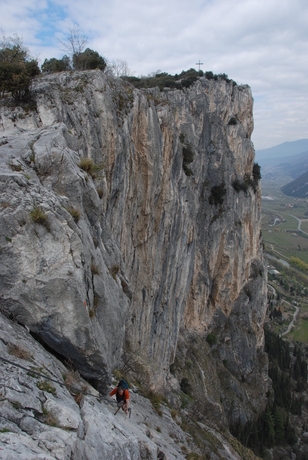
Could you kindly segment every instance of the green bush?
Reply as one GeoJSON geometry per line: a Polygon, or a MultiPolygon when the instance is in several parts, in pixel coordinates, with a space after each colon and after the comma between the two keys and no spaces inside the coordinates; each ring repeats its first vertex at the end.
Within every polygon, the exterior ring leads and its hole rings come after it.
{"type": "Polygon", "coordinates": [[[244,180],[242,181],[238,180],[240,179],[235,179],[232,183],[232,185],[236,192],[238,192],[242,191],[246,193],[247,192],[249,187],[251,187],[256,193],[258,184],[261,179],[261,171],[260,173],[261,168],[258,163],[254,163],[252,174],[252,178],[248,172],[244,176],[244,180]]]}
{"type": "Polygon", "coordinates": [[[16,36],[17,37],[3,38],[0,50],[0,95],[11,94],[14,99],[19,101],[27,99],[29,95],[31,82],[34,77],[40,73],[37,60],[31,58],[27,49],[23,46],[22,39],[16,36]]]}
{"type": "Polygon", "coordinates": [[[183,147],[183,162],[187,164],[192,163],[194,159],[194,154],[190,145],[191,144],[186,143],[183,147]]]}
{"type": "Polygon", "coordinates": [[[211,193],[209,199],[209,201],[210,205],[214,205],[216,206],[221,205],[223,204],[226,193],[226,189],[225,184],[223,181],[220,185],[214,186],[211,189],[211,193]]]}
{"type": "Polygon", "coordinates": [[[227,74],[223,73],[219,74],[218,75],[218,79],[224,80],[228,83],[232,81],[233,80],[229,79],[227,74]]]}
{"type": "Polygon", "coordinates": [[[39,389],[43,391],[45,391],[50,393],[54,396],[56,396],[56,388],[53,387],[49,382],[45,381],[41,381],[36,384],[39,389]]]}
{"type": "Polygon", "coordinates": [[[198,77],[203,75],[202,71],[200,73],[194,69],[190,69],[187,71],[182,71],[181,74],[171,75],[165,72],[158,73],[153,76],[143,77],[139,78],[135,77],[122,77],[128,81],[137,88],[146,88],[159,87],[160,91],[167,87],[181,90],[190,87],[198,78],[198,77]]]}
{"type": "Polygon", "coordinates": [[[257,184],[261,179],[261,168],[259,164],[258,163],[254,163],[253,170],[253,179],[255,184],[257,184]]]}
{"type": "MultiPolygon", "coordinates": [[[[205,72],[205,74],[201,71],[197,71],[192,68],[186,71],[183,71],[179,74],[171,75],[165,72],[158,73],[152,76],[145,76],[140,78],[134,77],[122,77],[128,81],[137,88],[146,88],[159,87],[160,91],[166,88],[172,88],[182,90],[189,87],[196,82],[199,77],[205,76],[206,79],[211,80],[224,80],[229,83],[231,81],[225,73],[217,75],[210,71],[205,72]]],[[[233,83],[235,86],[236,84],[234,81],[233,83]]]]}
{"type": "Polygon", "coordinates": [[[261,179],[261,168],[258,163],[254,163],[252,174],[252,176],[248,173],[245,174],[243,182],[237,179],[235,179],[232,183],[232,185],[236,192],[244,191],[245,193],[247,192],[249,187],[251,187],[256,193],[258,184],[261,179]]]}
{"type": "Polygon", "coordinates": [[[207,336],[206,340],[209,344],[211,346],[215,345],[217,342],[217,336],[213,333],[209,333],[207,336]]]}
{"type": "Polygon", "coordinates": [[[248,185],[249,186],[247,182],[238,180],[239,179],[235,179],[232,183],[232,185],[235,191],[239,193],[241,191],[245,192],[246,193],[248,189],[248,185]]]}
{"type": "Polygon", "coordinates": [[[83,52],[81,53],[75,53],[73,56],[73,67],[77,70],[98,69],[103,71],[106,67],[106,63],[105,59],[101,56],[100,57],[99,53],[88,48],[83,52]]]}
{"type": "Polygon", "coordinates": [[[180,387],[181,391],[188,395],[190,395],[192,390],[192,388],[190,383],[188,379],[189,378],[183,377],[180,383],[180,387]]]}
{"type": "Polygon", "coordinates": [[[211,71],[206,71],[205,74],[206,79],[211,80],[213,79],[216,80],[218,79],[218,76],[211,71]]]}
{"type": "Polygon", "coordinates": [[[65,55],[60,59],[53,58],[49,59],[45,59],[45,60],[41,67],[42,72],[44,73],[59,72],[71,70],[70,61],[69,57],[65,55]]]}
{"type": "Polygon", "coordinates": [[[39,74],[40,72],[36,61],[30,61],[32,62],[18,63],[12,63],[0,62],[0,92],[2,96],[5,94],[10,93],[15,100],[19,101],[26,100],[29,95],[31,82],[34,76],[39,74]]]}
{"type": "Polygon", "coordinates": [[[290,265],[291,265],[296,268],[305,273],[308,273],[308,264],[304,262],[300,259],[296,257],[292,256],[290,259],[290,265]]]}

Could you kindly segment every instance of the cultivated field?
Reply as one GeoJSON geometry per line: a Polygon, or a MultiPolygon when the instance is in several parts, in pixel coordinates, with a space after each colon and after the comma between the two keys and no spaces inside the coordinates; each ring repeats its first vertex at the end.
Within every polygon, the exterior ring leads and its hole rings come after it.
{"type": "Polygon", "coordinates": [[[292,319],[296,304],[299,308],[295,323],[290,332],[284,337],[308,344],[308,273],[302,273],[289,266],[291,256],[298,258],[308,264],[308,200],[296,199],[286,196],[279,188],[293,179],[289,177],[283,177],[276,181],[262,180],[262,235],[265,253],[269,256],[268,260],[272,268],[276,268],[280,274],[269,274],[269,282],[275,290],[278,300],[276,308],[281,310],[283,316],[269,321],[277,333],[284,333],[292,319]]]}

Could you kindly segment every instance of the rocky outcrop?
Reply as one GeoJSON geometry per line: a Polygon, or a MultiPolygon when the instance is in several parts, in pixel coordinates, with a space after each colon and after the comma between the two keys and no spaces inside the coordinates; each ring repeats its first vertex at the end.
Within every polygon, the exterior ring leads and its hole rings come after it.
{"type": "MultiPolygon", "coordinates": [[[[150,402],[131,389],[131,417],[129,418],[121,411],[115,416],[116,405],[112,398],[100,398],[98,392],[80,377],[78,373],[66,367],[34,340],[26,330],[0,315],[0,396],[0,455],[2,460],[21,459],[95,460],[108,459],[135,460],[139,459],[158,460],[186,459],[185,453],[194,452],[196,448],[191,437],[179,427],[180,418],[174,421],[166,405],[161,405],[160,416],[153,408],[150,402]]],[[[220,433],[207,426],[208,447],[207,452],[212,452],[212,458],[234,460],[241,459],[240,455],[220,433]]],[[[250,459],[254,458],[250,451],[250,459]]]]}
{"type": "MultiPolygon", "coordinates": [[[[0,175],[1,201],[0,217],[1,241],[1,309],[4,314],[25,325],[49,347],[72,360],[82,375],[102,390],[108,384],[111,370],[119,364],[124,348],[140,363],[150,385],[159,391],[171,383],[169,367],[175,360],[178,343],[188,343],[192,335],[202,339],[203,347],[210,348],[205,339],[210,332],[216,337],[217,362],[229,363],[224,372],[234,381],[240,401],[243,393],[253,407],[262,405],[266,389],[266,361],[263,354],[263,324],[265,312],[266,276],[260,244],[260,190],[254,175],[254,150],[250,138],[253,127],[251,89],[222,79],[217,81],[201,78],[191,87],[182,91],[136,90],[126,82],[109,78],[99,71],[78,73],[62,73],[38,78],[33,89],[38,110],[31,113],[20,107],[1,106],[0,175]],[[86,158],[93,161],[81,163],[86,158]]],[[[218,391],[211,402],[237,416],[238,410],[228,397],[224,407],[218,391]]],[[[231,394],[223,385],[222,393],[231,394]]]]}

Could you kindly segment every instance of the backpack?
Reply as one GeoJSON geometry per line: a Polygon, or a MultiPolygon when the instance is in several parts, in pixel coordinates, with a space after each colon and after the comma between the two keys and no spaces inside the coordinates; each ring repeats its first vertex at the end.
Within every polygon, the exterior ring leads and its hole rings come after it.
{"type": "Polygon", "coordinates": [[[128,390],[129,388],[127,381],[125,379],[121,379],[118,384],[118,388],[121,387],[125,390],[125,389],[128,390]]]}
{"type": "Polygon", "coordinates": [[[124,392],[122,396],[121,397],[118,392],[117,390],[116,396],[117,402],[120,402],[124,400],[125,390],[128,390],[129,387],[127,381],[125,379],[121,379],[123,380],[120,380],[117,387],[119,388],[120,387],[124,389],[124,392]]]}

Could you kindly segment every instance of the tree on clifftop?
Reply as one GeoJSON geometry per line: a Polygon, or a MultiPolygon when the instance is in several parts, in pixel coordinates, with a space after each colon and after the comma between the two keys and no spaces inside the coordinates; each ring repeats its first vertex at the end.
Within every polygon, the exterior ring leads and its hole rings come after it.
{"type": "Polygon", "coordinates": [[[43,73],[58,72],[66,71],[71,70],[70,61],[69,57],[65,55],[60,59],[53,58],[49,59],[45,59],[45,60],[41,67],[43,73]]]}
{"type": "Polygon", "coordinates": [[[88,38],[82,33],[80,28],[77,24],[73,24],[75,25],[70,29],[68,34],[66,35],[64,40],[59,40],[59,41],[63,47],[64,51],[67,52],[72,62],[74,61],[74,55],[75,57],[75,64],[78,68],[79,61],[79,57],[85,50],[86,46],[88,42],[88,38]]]}
{"type": "Polygon", "coordinates": [[[99,53],[88,48],[82,53],[81,53],[77,56],[78,55],[73,55],[73,63],[74,69],[78,70],[97,69],[104,70],[106,66],[106,63],[103,57],[99,55],[99,53]]]}
{"type": "Polygon", "coordinates": [[[31,81],[34,77],[40,73],[37,61],[38,60],[32,59],[27,48],[23,44],[22,38],[16,35],[12,37],[7,37],[3,36],[0,45],[0,96],[11,93],[15,100],[22,100],[26,99],[29,93],[31,81]]]}
{"type": "MultiPolygon", "coordinates": [[[[63,47],[70,57],[71,62],[71,66],[74,70],[78,70],[97,69],[104,70],[106,66],[106,62],[104,58],[100,56],[98,52],[94,51],[89,48],[86,48],[88,41],[87,37],[82,33],[79,26],[75,24],[73,28],[70,29],[64,40],[59,40],[63,47]]],[[[52,70],[55,71],[62,71],[60,70],[52,70]]]]}

